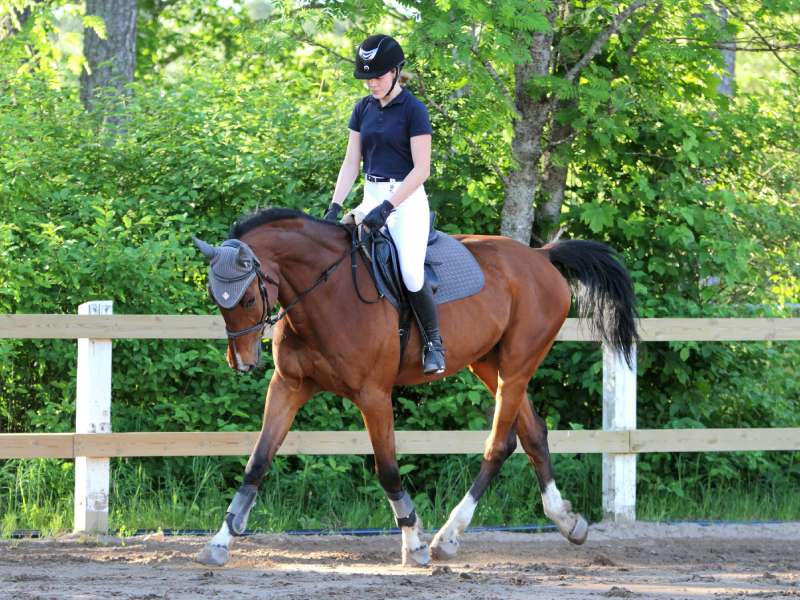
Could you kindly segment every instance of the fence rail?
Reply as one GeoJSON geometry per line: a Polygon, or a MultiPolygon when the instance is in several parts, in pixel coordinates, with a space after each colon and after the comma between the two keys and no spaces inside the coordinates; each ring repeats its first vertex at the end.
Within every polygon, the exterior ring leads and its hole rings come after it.
{"type": "MultiPolygon", "coordinates": [[[[48,434],[5,434],[0,437],[0,459],[19,458],[131,457],[204,456],[247,456],[256,442],[259,432],[133,432],[129,433],[89,434],[62,433],[48,434]]],[[[622,453],[750,451],[800,450],[800,428],[749,428],[745,429],[634,430],[624,431],[555,430],[548,433],[550,453],[622,453]]],[[[373,453],[366,431],[293,431],[288,434],[279,451],[279,455],[311,454],[318,455],[365,455],[373,453]]],[[[397,450],[398,454],[481,454],[483,443],[491,432],[487,431],[396,431],[397,450]]],[[[523,453],[519,443],[515,453],[523,453]]]]}
{"type": "MultiPolygon", "coordinates": [[[[73,339],[84,338],[107,339],[225,339],[224,321],[221,316],[191,315],[67,315],[20,314],[16,315],[0,315],[0,338],[35,339],[73,339]]],[[[639,321],[641,341],[733,341],[800,340],[800,318],[646,318],[639,321]]],[[[561,341],[599,341],[586,327],[580,325],[577,319],[569,318],[556,338],[561,341]]],[[[268,338],[272,330],[268,328],[265,334],[268,338]]]]}
{"type": "MultiPolygon", "coordinates": [[[[136,315],[111,315],[111,301],[81,304],[78,315],[0,315],[0,338],[33,339],[78,339],[78,367],[76,433],[0,434],[0,458],[64,458],[76,461],[75,531],[107,529],[109,470],[109,457],[160,456],[214,456],[250,454],[258,432],[148,432],[110,433],[111,339],[225,339],[224,321],[220,316],[136,315]]],[[[549,431],[551,453],[603,453],[603,513],[617,519],[635,519],[636,455],[644,452],[691,452],[800,450],[800,428],[700,429],[636,430],[636,372],[605,345],[603,349],[603,431],[549,431]]],[[[752,319],[664,318],[640,320],[640,334],[643,342],[686,341],[731,341],[800,340],[800,319],[756,318],[752,319]]],[[[400,454],[480,454],[489,431],[397,431],[397,449],[400,454]]],[[[368,435],[363,431],[289,432],[278,454],[372,454],[368,435]]],[[[556,339],[563,341],[599,341],[575,319],[568,319],[556,339]]]]}

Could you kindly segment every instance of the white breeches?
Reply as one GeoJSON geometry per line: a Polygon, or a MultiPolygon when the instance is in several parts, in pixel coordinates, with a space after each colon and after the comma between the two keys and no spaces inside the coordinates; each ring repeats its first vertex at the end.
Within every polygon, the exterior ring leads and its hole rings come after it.
{"type": "MultiPolygon", "coordinates": [[[[429,217],[430,211],[427,196],[422,185],[415,192],[400,204],[389,216],[386,224],[398,250],[401,274],[405,285],[410,292],[418,292],[424,285],[424,265],[430,224],[429,217]]],[[[364,200],[355,210],[366,214],[385,200],[389,199],[401,182],[377,182],[364,181],[364,200]]]]}

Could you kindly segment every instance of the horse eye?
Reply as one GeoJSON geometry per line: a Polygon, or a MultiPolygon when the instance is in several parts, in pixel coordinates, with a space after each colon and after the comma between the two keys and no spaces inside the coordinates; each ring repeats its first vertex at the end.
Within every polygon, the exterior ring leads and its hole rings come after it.
{"type": "Polygon", "coordinates": [[[242,306],[245,308],[251,308],[255,303],[255,297],[250,297],[252,298],[246,298],[242,300],[242,306]]]}

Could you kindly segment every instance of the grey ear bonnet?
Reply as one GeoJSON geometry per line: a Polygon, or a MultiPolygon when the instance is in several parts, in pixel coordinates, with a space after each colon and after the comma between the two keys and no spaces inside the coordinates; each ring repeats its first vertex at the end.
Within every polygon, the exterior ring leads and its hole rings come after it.
{"type": "Polygon", "coordinates": [[[214,247],[194,237],[194,243],[210,262],[208,277],[212,295],[214,299],[220,307],[227,309],[233,308],[241,299],[255,277],[260,263],[250,247],[242,241],[235,239],[226,240],[218,247],[214,247]]]}

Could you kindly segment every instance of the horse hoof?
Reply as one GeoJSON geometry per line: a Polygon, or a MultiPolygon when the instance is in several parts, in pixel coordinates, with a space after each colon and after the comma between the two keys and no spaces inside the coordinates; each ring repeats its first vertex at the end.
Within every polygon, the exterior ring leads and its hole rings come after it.
{"type": "Polygon", "coordinates": [[[218,545],[207,544],[196,558],[196,561],[201,564],[212,566],[223,566],[228,562],[229,556],[228,548],[224,546],[218,545]]]}
{"type": "Polygon", "coordinates": [[[426,566],[430,563],[430,555],[428,546],[425,544],[424,544],[412,550],[403,546],[402,553],[402,565],[407,567],[426,566]]]}
{"type": "Polygon", "coordinates": [[[435,539],[431,545],[431,556],[436,560],[449,560],[454,558],[457,554],[459,546],[458,542],[454,540],[446,540],[439,538],[440,539],[435,539]]]}
{"type": "Polygon", "coordinates": [[[585,519],[581,515],[577,515],[577,520],[570,533],[566,536],[569,541],[574,544],[579,545],[583,544],[587,538],[588,534],[588,525],[585,519]]]}

